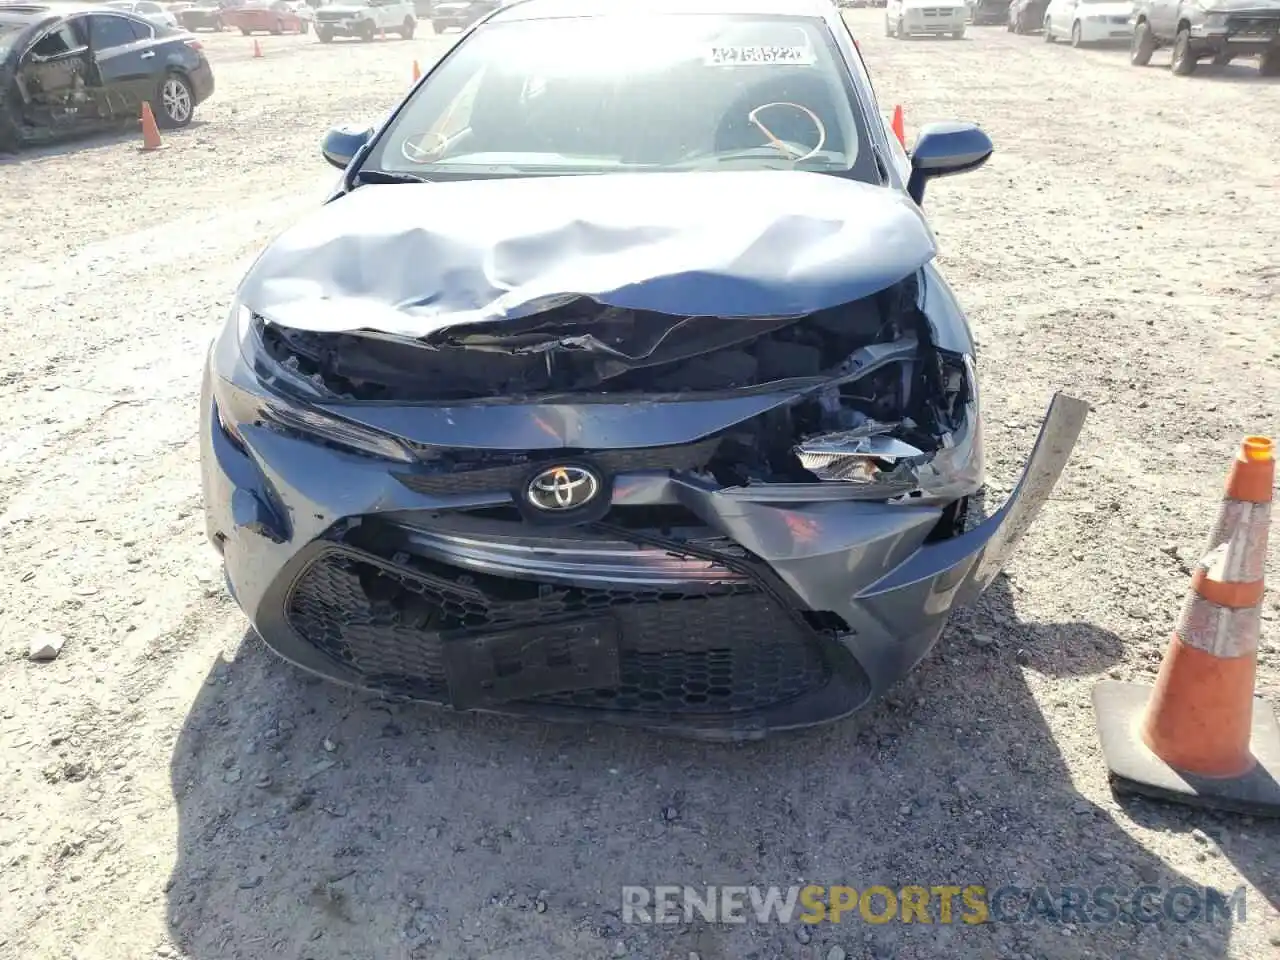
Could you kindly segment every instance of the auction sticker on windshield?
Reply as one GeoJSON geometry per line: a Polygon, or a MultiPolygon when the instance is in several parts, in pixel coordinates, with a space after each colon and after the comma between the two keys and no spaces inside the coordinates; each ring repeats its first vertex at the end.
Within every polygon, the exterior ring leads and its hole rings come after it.
{"type": "Polygon", "coordinates": [[[814,59],[811,49],[803,46],[756,45],[754,46],[711,46],[707,52],[704,61],[707,65],[719,66],[732,65],[795,64],[802,65],[813,65],[814,59]]]}

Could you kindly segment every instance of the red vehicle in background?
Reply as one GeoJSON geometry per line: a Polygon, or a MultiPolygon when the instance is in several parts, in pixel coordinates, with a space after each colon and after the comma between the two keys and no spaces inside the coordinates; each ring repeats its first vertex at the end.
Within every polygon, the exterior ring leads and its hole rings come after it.
{"type": "Polygon", "coordinates": [[[278,35],[286,32],[304,34],[309,31],[309,22],[297,13],[293,5],[285,0],[250,0],[242,5],[221,11],[221,19],[229,28],[239,29],[244,36],[256,32],[267,32],[278,35]]]}

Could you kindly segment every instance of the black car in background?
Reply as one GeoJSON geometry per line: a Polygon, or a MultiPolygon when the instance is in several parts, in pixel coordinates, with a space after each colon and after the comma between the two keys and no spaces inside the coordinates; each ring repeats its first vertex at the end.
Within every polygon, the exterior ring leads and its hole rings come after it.
{"type": "Polygon", "coordinates": [[[210,30],[221,32],[226,26],[222,15],[225,11],[241,5],[241,0],[197,0],[194,4],[176,14],[179,23],[189,31],[210,30]]]}
{"type": "Polygon", "coordinates": [[[1029,34],[1041,29],[1050,0],[1012,0],[1008,7],[1006,26],[1008,31],[1020,34],[1029,34]]]}
{"type": "Polygon", "coordinates": [[[464,30],[503,5],[502,0],[436,0],[432,3],[431,18],[434,31],[439,34],[450,28],[464,30]]]}
{"type": "Polygon", "coordinates": [[[124,12],[96,7],[81,8],[73,5],[0,4],[0,150],[11,150],[25,144],[45,142],[67,135],[86,133],[138,119],[143,102],[150,104],[160,127],[179,128],[191,123],[195,107],[214,92],[214,77],[199,41],[184,31],[158,25],[124,12]]]}

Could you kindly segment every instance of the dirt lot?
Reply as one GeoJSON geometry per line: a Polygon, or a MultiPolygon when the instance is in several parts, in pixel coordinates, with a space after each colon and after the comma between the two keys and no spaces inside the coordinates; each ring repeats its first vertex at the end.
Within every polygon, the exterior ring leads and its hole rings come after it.
{"type": "MultiPolygon", "coordinates": [[[[1280,827],[1111,799],[1097,746],[1088,692],[1099,676],[1151,679],[1188,580],[1188,565],[1213,522],[1226,462],[1244,432],[1280,433],[1280,221],[1274,214],[1280,85],[1259,80],[1251,61],[1187,80],[1129,66],[1122,52],[1073,50],[983,27],[962,42],[885,41],[879,10],[850,13],[885,107],[904,102],[909,137],[928,119],[976,119],[992,134],[998,152],[984,171],[932,187],[929,199],[949,278],[970,310],[981,341],[994,499],[1010,489],[1054,389],[1073,391],[1096,405],[1070,470],[1007,574],[893,698],[857,723],[741,748],[660,741],[630,733],[480,720],[387,705],[305,678],[262,648],[223,591],[200,516],[196,432],[198,368],[248,256],[320,197],[335,175],[317,155],[327,124],[379,116],[449,40],[320,45],[311,37],[266,38],[261,61],[239,35],[208,38],[220,89],[193,127],[146,156],[128,138],[0,159],[0,422],[0,574],[6,583],[0,702],[0,958],[244,958],[748,958],[815,957],[1265,957],[1280,953],[1280,827]],[[798,932],[792,927],[624,926],[618,916],[622,884],[793,883],[1206,885],[1250,888],[1243,924],[850,925],[798,932]],[[28,662],[28,643],[41,630],[68,638],[56,662],[28,662]]],[[[1271,705],[1280,699],[1280,598],[1267,593],[1260,684],[1271,705]]],[[[1280,546],[1273,545],[1269,582],[1280,583],[1280,546]]]]}

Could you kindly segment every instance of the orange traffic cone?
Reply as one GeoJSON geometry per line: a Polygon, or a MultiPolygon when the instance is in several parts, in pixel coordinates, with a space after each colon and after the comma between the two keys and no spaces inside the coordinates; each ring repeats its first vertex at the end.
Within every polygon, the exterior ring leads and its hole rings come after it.
{"type": "Polygon", "coordinates": [[[149,102],[144,101],[141,110],[141,121],[143,140],[140,150],[145,151],[153,151],[158,149],[162,146],[162,142],[152,108],[149,102]]]}
{"type": "Polygon", "coordinates": [[[1246,437],[1230,471],[1223,504],[1205,555],[1193,576],[1188,595],[1153,688],[1104,680],[1093,690],[1102,748],[1116,793],[1137,793],[1236,812],[1280,816],[1280,727],[1273,712],[1253,702],[1264,573],[1275,471],[1274,445],[1267,437],[1246,437]]]}
{"type": "Polygon", "coordinates": [[[896,105],[893,114],[891,128],[901,145],[905,148],[906,144],[903,111],[901,105],[896,105]]]}
{"type": "Polygon", "coordinates": [[[259,42],[255,37],[253,44],[253,58],[263,58],[263,53],[259,42]]]}
{"type": "Polygon", "coordinates": [[[415,83],[421,79],[421,73],[418,61],[414,60],[413,63],[413,80],[415,83]]]}

